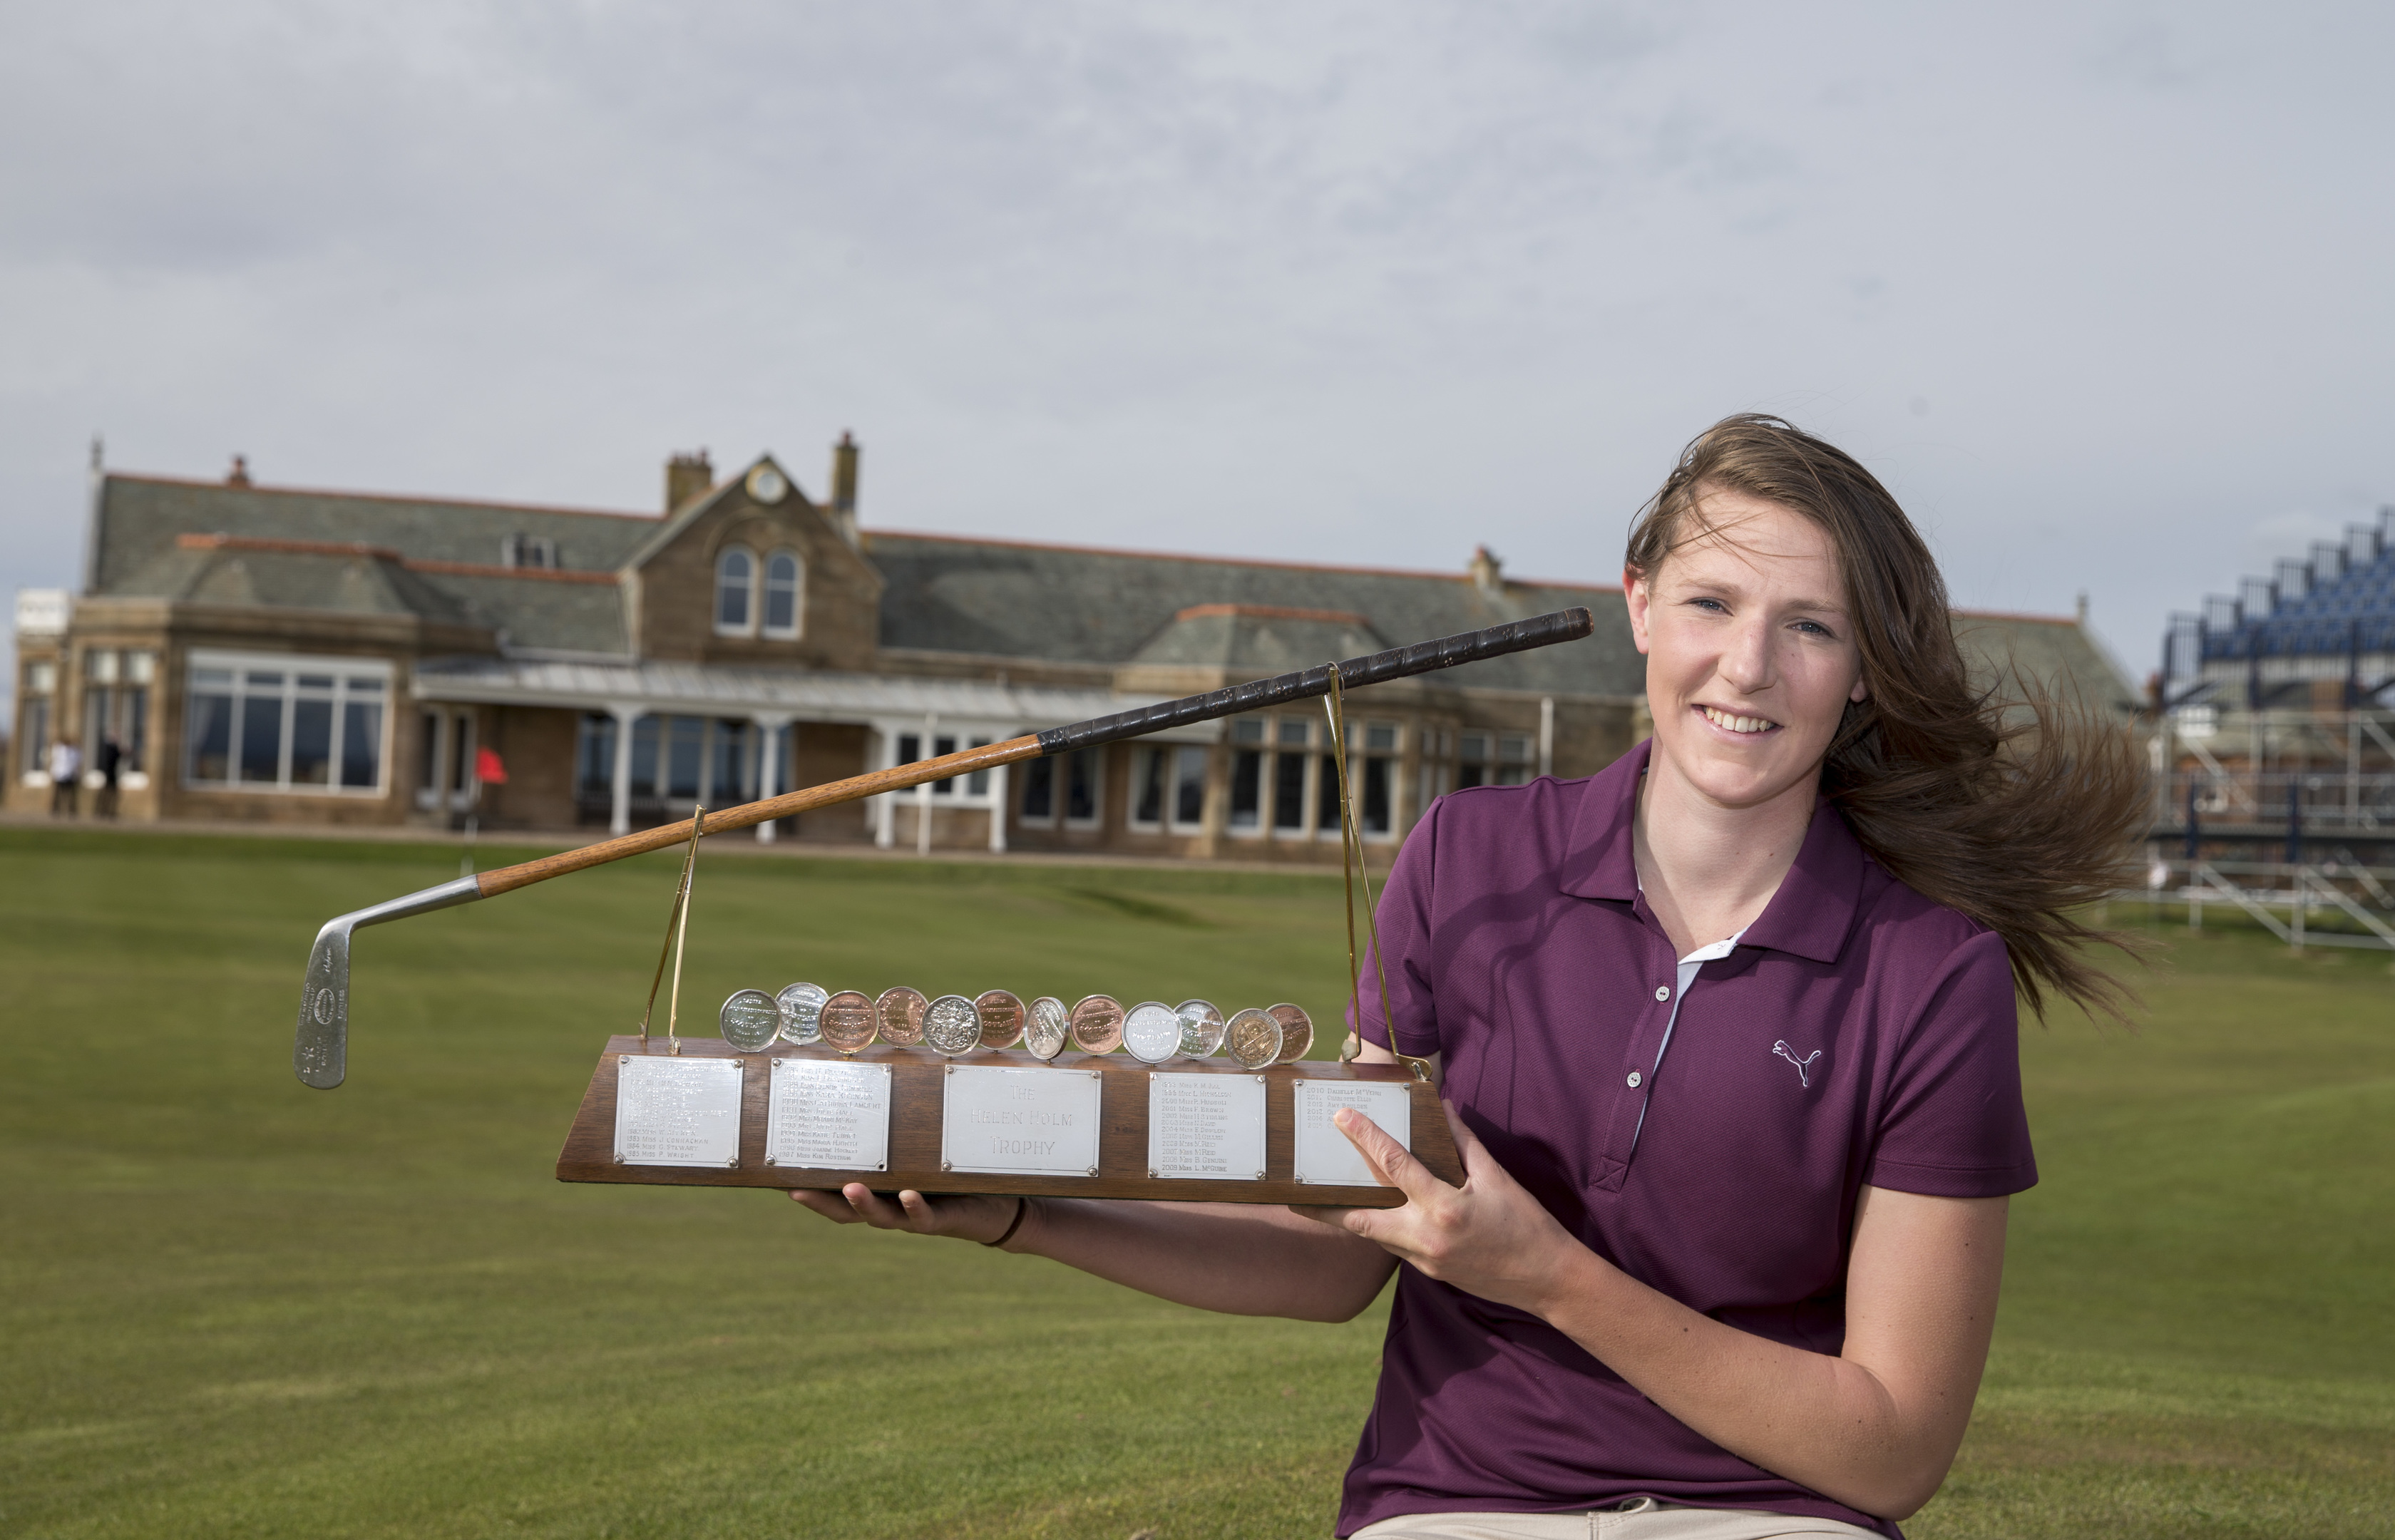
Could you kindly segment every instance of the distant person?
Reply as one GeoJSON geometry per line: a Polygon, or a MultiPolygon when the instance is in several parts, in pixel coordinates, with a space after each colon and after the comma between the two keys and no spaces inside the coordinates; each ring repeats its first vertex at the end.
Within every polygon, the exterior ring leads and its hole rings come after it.
{"type": "Polygon", "coordinates": [[[1793,1535],[1890,1535],[1940,1487],[1967,1426],[1996,1314],[2009,1196],[2036,1182],[2017,1057],[2017,995],[2111,1007],[2120,989],[2084,952],[2084,907],[2112,890],[2146,808],[2142,764],[2124,733],[2086,728],[2036,695],[2019,725],[1967,678],[1934,558],[1894,498],[1857,460],[1774,418],[1731,417],[1695,439],[1631,531],[1623,574],[1628,621],[1646,665],[1654,736],[1594,777],[1464,789],[1434,803],[1401,847],[1379,910],[1392,1021],[1368,984],[1356,1020],[1368,1062],[1430,1061],[1469,1179],[1450,1189],[1352,1110],[1339,1123],[1409,1200],[1391,1211],[876,1194],[865,1183],[791,1196],[828,1218],[1004,1244],[1187,1304],[1238,1314],[1346,1321],[1397,1278],[1375,1403],[1348,1472],[1336,1533],[1376,1540],[1755,1540],[1793,1535]]]}
{"type": "Polygon", "coordinates": [[[82,756],[78,748],[63,737],[54,741],[49,752],[47,768],[52,789],[51,816],[76,816],[79,810],[79,781],[82,756]]]}
{"type": "Polygon", "coordinates": [[[97,817],[112,819],[117,816],[120,771],[124,756],[121,745],[113,733],[103,734],[96,754],[96,767],[102,778],[102,784],[96,794],[94,813],[97,817]]]}

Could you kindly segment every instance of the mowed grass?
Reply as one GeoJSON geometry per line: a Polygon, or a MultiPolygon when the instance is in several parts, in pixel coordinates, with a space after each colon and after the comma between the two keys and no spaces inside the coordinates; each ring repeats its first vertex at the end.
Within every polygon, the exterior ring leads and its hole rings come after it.
{"type": "MultiPolygon", "coordinates": [[[[637,1020],[675,870],[655,856],[359,935],[350,1084],[320,1095],[290,1079],[289,1028],[308,939],[324,917],[455,876],[455,855],[433,847],[0,830],[0,989],[10,1036],[0,1101],[0,1533],[36,1535],[1324,1535],[1371,1388],[1383,1310],[1339,1328],[1212,1317],[1148,1300],[1038,1260],[825,1225],[769,1193],[559,1186],[549,1171],[604,1036],[637,1020]]],[[[2141,1032],[2098,1031],[2071,1015],[2024,1039],[2044,1184],[2016,1203],[2005,1310],[1977,1422],[1947,1490],[1907,1528],[1915,1537],[2395,1533],[2395,1338],[2385,1319],[2395,1267],[2395,977],[2384,954],[2290,952],[2216,925],[2194,945],[2175,925],[2141,1032]]],[[[787,983],[1214,998],[1227,1005],[1292,998],[1334,1019],[1343,962],[1335,877],[734,857],[704,855],[684,984],[685,1021],[703,1030],[732,988],[787,983]]]]}

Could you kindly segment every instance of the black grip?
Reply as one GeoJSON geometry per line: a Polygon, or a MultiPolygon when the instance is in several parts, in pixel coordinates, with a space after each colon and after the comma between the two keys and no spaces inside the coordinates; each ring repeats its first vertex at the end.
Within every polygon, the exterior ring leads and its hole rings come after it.
{"type": "Polygon", "coordinates": [[[1575,607],[1479,631],[1413,644],[1051,729],[1037,735],[1043,756],[1133,737],[1171,727],[1233,715],[1329,694],[1334,668],[1343,691],[1584,637],[1594,632],[1594,617],[1586,607],[1575,607]]]}

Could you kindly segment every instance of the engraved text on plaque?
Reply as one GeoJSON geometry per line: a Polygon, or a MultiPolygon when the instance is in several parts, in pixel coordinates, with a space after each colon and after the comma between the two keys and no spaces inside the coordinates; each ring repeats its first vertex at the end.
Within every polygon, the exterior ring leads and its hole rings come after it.
{"type": "Polygon", "coordinates": [[[888,1064],[777,1056],[772,1063],[765,1162],[771,1166],[880,1172],[887,1169],[892,1101],[891,1071],[888,1064]]]}
{"type": "Polygon", "coordinates": [[[1402,1146],[1410,1148],[1410,1097],[1406,1083],[1302,1079],[1294,1083],[1294,1177],[1299,1183],[1365,1187],[1391,1185],[1381,1180],[1330,1118],[1342,1107],[1355,1107],[1402,1146]]]}
{"type": "Polygon", "coordinates": [[[1158,1072],[1149,1078],[1148,1164],[1151,1177],[1262,1180],[1265,1173],[1265,1084],[1263,1076],[1242,1074],[1158,1072]]]}
{"type": "Polygon", "coordinates": [[[622,1055],[618,1060],[614,1154],[618,1164],[731,1167],[737,1165],[743,1062],[735,1058],[622,1055]]]}
{"type": "Polygon", "coordinates": [[[944,1171],[1081,1176],[1098,1174],[1101,1085],[1098,1070],[1023,1069],[950,1065],[943,1078],[942,1165],[944,1171]]]}

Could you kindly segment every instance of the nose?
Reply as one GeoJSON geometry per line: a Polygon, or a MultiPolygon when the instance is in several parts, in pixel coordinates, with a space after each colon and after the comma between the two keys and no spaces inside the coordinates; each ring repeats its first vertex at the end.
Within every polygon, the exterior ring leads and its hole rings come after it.
{"type": "Polygon", "coordinates": [[[1776,661],[1772,648],[1773,630],[1767,618],[1753,616],[1740,617],[1735,631],[1727,641],[1719,659],[1718,670],[1723,680],[1740,694],[1752,696],[1759,694],[1776,683],[1776,661]]]}

